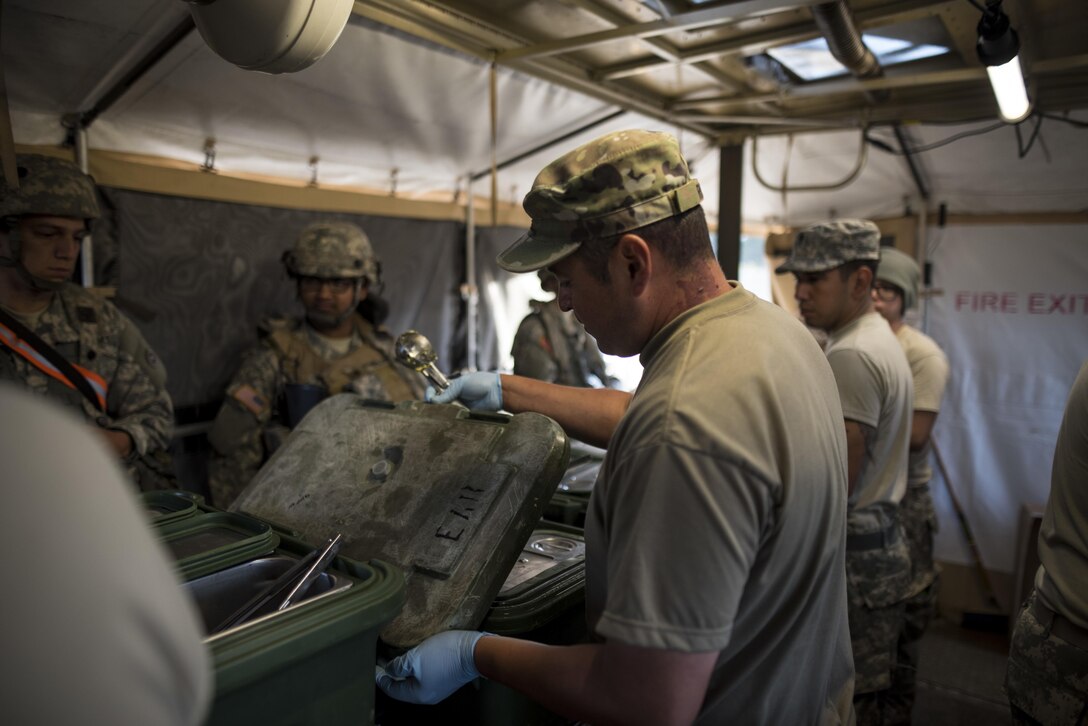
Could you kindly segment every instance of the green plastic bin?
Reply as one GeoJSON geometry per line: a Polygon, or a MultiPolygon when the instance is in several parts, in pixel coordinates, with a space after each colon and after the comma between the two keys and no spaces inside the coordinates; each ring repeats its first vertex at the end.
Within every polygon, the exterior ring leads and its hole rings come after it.
{"type": "Polygon", "coordinates": [[[202,512],[196,515],[159,527],[158,532],[169,553],[175,558],[178,571],[183,580],[190,580],[254,558],[259,555],[271,552],[281,541],[269,523],[241,514],[222,512],[202,512]]]}
{"type": "Polygon", "coordinates": [[[141,493],[141,499],[153,525],[158,527],[194,516],[201,511],[200,506],[203,502],[203,497],[197,494],[180,490],[155,490],[141,493]]]}
{"type": "MultiPolygon", "coordinates": [[[[339,556],[307,592],[305,599],[281,611],[274,611],[206,638],[215,671],[215,697],[206,726],[286,726],[293,723],[332,726],[373,723],[375,697],[374,674],[377,633],[401,610],[405,595],[405,582],[399,569],[381,561],[359,562],[339,556]]],[[[208,628],[247,601],[260,587],[285,569],[267,570],[269,563],[296,561],[313,548],[285,534],[275,551],[186,583],[208,628]]]]}
{"type": "Polygon", "coordinates": [[[481,629],[488,632],[553,644],[567,644],[583,641],[586,634],[584,614],[585,551],[584,536],[580,529],[542,522],[541,527],[534,531],[495,599],[481,629]]]}

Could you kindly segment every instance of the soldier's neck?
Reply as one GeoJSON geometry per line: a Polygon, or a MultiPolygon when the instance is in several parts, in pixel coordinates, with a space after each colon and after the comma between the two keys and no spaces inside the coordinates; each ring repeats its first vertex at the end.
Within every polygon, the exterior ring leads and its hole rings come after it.
{"type": "Polygon", "coordinates": [[[0,267],[0,305],[15,313],[31,314],[39,312],[48,307],[53,298],[54,292],[37,290],[26,283],[14,267],[0,267]]]}
{"type": "Polygon", "coordinates": [[[341,339],[350,337],[354,331],[354,316],[350,316],[336,326],[327,327],[317,324],[313,320],[308,317],[307,322],[317,333],[327,338],[334,339],[341,339]]]}
{"type": "Polygon", "coordinates": [[[834,327],[827,332],[833,333],[844,328],[875,309],[869,296],[865,296],[852,305],[849,305],[844,315],[834,327]]]}

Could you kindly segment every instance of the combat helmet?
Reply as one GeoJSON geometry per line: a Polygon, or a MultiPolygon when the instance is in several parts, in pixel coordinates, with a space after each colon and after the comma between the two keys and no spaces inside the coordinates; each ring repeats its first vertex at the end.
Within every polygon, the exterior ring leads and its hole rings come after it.
{"type": "Polygon", "coordinates": [[[4,180],[2,198],[0,198],[0,218],[6,222],[10,256],[0,255],[0,264],[17,268],[22,276],[36,288],[54,290],[59,288],[61,284],[32,277],[21,264],[21,243],[15,219],[25,215],[42,215],[82,219],[89,223],[100,215],[94,180],[72,162],[58,158],[35,154],[18,154],[16,158],[18,188],[12,189],[4,180]]]}
{"type": "Polygon", "coordinates": [[[380,266],[367,235],[357,226],[346,222],[319,222],[307,226],[301,233],[293,249],[284,252],[283,261],[288,272],[292,277],[305,276],[324,278],[362,278],[368,286],[379,284],[380,266]]]}

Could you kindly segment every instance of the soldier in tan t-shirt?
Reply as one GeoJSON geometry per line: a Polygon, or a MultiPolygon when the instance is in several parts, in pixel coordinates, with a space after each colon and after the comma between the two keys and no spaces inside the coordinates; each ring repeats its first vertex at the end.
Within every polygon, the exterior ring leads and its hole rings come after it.
{"type": "Polygon", "coordinates": [[[812,336],[786,313],[727,280],[713,255],[697,182],[690,175],[676,139],[666,134],[638,130],[612,133],[566,154],[540,173],[524,203],[534,222],[531,231],[499,256],[499,265],[518,273],[546,267],[558,277],[560,306],[575,313],[607,354],[639,355],[645,371],[637,392],[566,387],[517,376],[475,372],[453,380],[438,402],[460,399],[474,409],[540,412],[557,420],[572,436],[607,448],[586,521],[586,611],[597,642],[560,647],[463,630],[442,632],[394,660],[378,676],[378,685],[391,696],[417,702],[438,701],[481,674],[513,688],[568,718],[593,723],[824,724],[851,723],[852,676],[845,598],[846,443],[834,377],[812,336]]]}
{"type": "Polygon", "coordinates": [[[896,646],[910,580],[910,558],[898,521],[898,504],[905,494],[912,405],[912,380],[906,358],[888,325],[873,309],[871,287],[880,253],[880,231],[871,221],[840,220],[812,225],[798,234],[790,257],[776,272],[793,272],[797,280],[795,295],[806,324],[829,333],[825,353],[834,373],[842,404],[848,447],[849,502],[846,563],[851,638],[856,675],[854,704],[859,725],[886,723],[889,691],[896,664],[896,646]]]}
{"type": "Polygon", "coordinates": [[[912,579],[898,642],[897,661],[889,697],[890,723],[910,725],[915,691],[915,679],[919,662],[919,642],[935,612],[937,592],[937,570],[933,560],[933,545],[937,522],[928,484],[931,477],[930,456],[930,435],[938,413],[949,373],[948,360],[933,339],[904,322],[903,314],[917,302],[921,270],[911,257],[893,248],[884,248],[873,288],[874,308],[887,320],[903,349],[912,373],[914,392],[907,491],[900,503],[899,516],[910,552],[912,579]]]}

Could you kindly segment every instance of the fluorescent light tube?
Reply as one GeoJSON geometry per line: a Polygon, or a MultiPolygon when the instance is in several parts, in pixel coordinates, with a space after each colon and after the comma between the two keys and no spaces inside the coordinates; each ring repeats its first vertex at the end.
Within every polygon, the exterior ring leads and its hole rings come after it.
{"type": "Polygon", "coordinates": [[[999,111],[1003,120],[1010,123],[1016,123],[1027,117],[1031,109],[1018,55],[1003,65],[985,67],[999,107],[999,111]]]}

